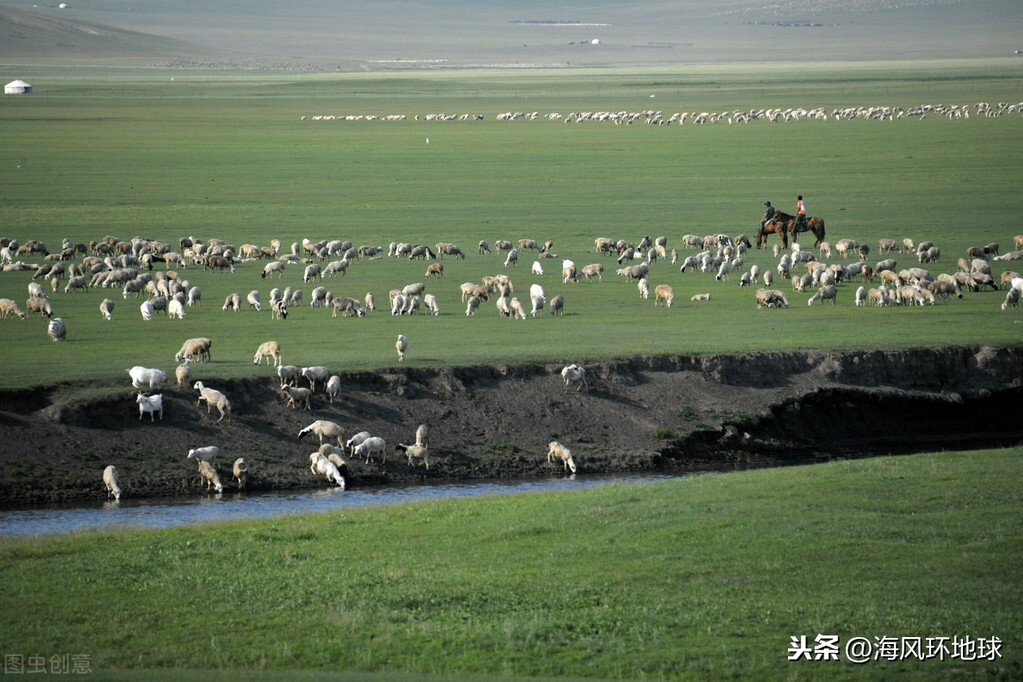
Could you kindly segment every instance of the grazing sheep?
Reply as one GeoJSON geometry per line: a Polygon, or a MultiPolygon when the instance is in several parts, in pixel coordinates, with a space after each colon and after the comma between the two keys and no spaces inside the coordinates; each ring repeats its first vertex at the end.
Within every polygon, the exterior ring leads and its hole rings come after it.
{"type": "Polygon", "coordinates": [[[567,259],[563,261],[562,274],[563,283],[577,283],[579,277],[576,266],[574,262],[567,259]]]}
{"type": "Polygon", "coordinates": [[[808,306],[813,306],[814,301],[818,300],[822,302],[826,300],[831,300],[833,304],[837,304],[837,287],[833,285],[827,285],[820,288],[808,301],[808,306]]]}
{"type": "Polygon", "coordinates": [[[139,419],[140,421],[145,413],[149,413],[151,418],[152,423],[154,420],[154,414],[158,412],[162,421],[163,419],[163,407],[162,394],[155,394],[151,396],[146,396],[140,392],[137,395],[136,401],[139,407],[139,419]]]}
{"type": "Polygon", "coordinates": [[[339,296],[333,298],[330,305],[332,309],[332,318],[336,318],[339,311],[343,317],[348,317],[350,313],[354,313],[356,317],[365,317],[365,310],[361,303],[349,297],[339,296]]]}
{"type": "Polygon", "coordinates": [[[644,276],[638,279],[637,285],[640,295],[642,299],[649,299],[649,282],[644,276]]]}
{"type": "Polygon", "coordinates": [[[104,469],[102,477],[108,498],[112,496],[118,502],[122,493],[119,485],[117,468],[113,465],[109,465],[104,469]]]}
{"type": "Polygon", "coordinates": [[[485,240],[481,240],[478,245],[478,249],[479,255],[488,255],[492,253],[489,244],[485,240]]]}
{"type": "Polygon", "coordinates": [[[758,309],[765,308],[790,307],[785,294],[781,290],[761,288],[756,291],[756,306],[758,309]]]}
{"type": "Polygon", "coordinates": [[[431,263],[428,267],[425,273],[425,277],[428,278],[432,276],[443,277],[444,268],[443,264],[439,263],[431,263]]]}
{"type": "Polygon", "coordinates": [[[73,290],[78,290],[80,289],[88,292],[88,284],[85,276],[77,276],[69,278],[69,279],[65,288],[64,292],[68,293],[73,290]]]}
{"type": "Polygon", "coordinates": [[[879,307],[887,306],[890,304],[889,291],[883,284],[880,288],[870,288],[868,291],[868,298],[874,307],[879,307]]]}
{"type": "Polygon", "coordinates": [[[344,440],[344,428],[340,425],[332,421],[326,420],[317,420],[304,428],[297,434],[300,440],[310,433],[318,436],[320,444],[323,444],[324,438],[331,439],[335,439],[339,445],[345,445],[344,440]]]}
{"type": "Polygon", "coordinates": [[[386,443],[383,438],[375,436],[371,436],[355,447],[353,454],[357,457],[366,456],[366,464],[370,461],[373,454],[378,454],[382,463],[385,456],[386,443]]]}
{"type": "Polygon", "coordinates": [[[236,312],[240,310],[241,296],[237,293],[232,293],[226,296],[222,310],[226,311],[230,309],[236,312]]]}
{"type": "Polygon", "coordinates": [[[408,347],[408,342],[407,338],[403,334],[399,334],[396,339],[395,346],[398,356],[399,361],[404,361],[406,351],[408,347]]]}
{"type": "Polygon", "coordinates": [[[364,298],[365,306],[366,310],[375,311],[375,297],[371,292],[367,292],[364,298]]]}
{"type": "Polygon", "coordinates": [[[526,314],[523,306],[517,297],[512,297],[509,302],[509,310],[510,308],[512,318],[526,319],[526,314]]]}
{"type": "Polygon", "coordinates": [[[244,457],[238,457],[233,464],[232,472],[239,490],[243,490],[247,487],[249,472],[248,466],[244,457]]]}
{"type": "Polygon", "coordinates": [[[582,267],[581,273],[589,282],[593,277],[597,277],[599,281],[602,281],[602,274],[604,270],[604,265],[597,263],[582,267]]]}
{"type": "Polygon", "coordinates": [[[586,369],[573,363],[563,368],[560,373],[564,382],[564,390],[567,391],[570,386],[576,384],[576,392],[584,388],[588,388],[586,377],[586,369]]]}
{"type": "Polygon", "coordinates": [[[207,492],[212,486],[218,494],[223,492],[223,486],[215,469],[209,461],[201,460],[199,463],[200,483],[205,482],[207,492]]]}
{"type": "Polygon", "coordinates": [[[265,265],[260,278],[266,278],[273,274],[278,274],[279,278],[282,278],[286,265],[286,261],[271,261],[265,265]]]}
{"type": "Polygon", "coordinates": [[[415,460],[422,460],[426,470],[429,470],[428,453],[428,447],[423,445],[418,444],[408,445],[399,443],[396,448],[408,457],[408,466],[413,469],[415,460]]]}
{"type": "Polygon", "coordinates": [[[518,249],[513,248],[508,254],[504,263],[504,267],[509,267],[517,264],[518,257],[519,253],[518,249]]]}
{"type": "Polygon", "coordinates": [[[434,294],[424,294],[423,302],[426,307],[434,316],[438,316],[440,313],[438,300],[434,294]]]}
{"type": "Polygon", "coordinates": [[[468,300],[466,311],[466,316],[473,316],[479,307],[481,299],[477,296],[471,296],[468,300]]]}
{"type": "Polygon", "coordinates": [[[197,337],[186,340],[179,351],[175,355],[175,361],[180,362],[184,360],[196,359],[200,362],[209,361],[211,358],[211,339],[204,337],[197,337]]]}
{"type": "Polygon", "coordinates": [[[310,389],[315,392],[317,382],[325,384],[331,375],[331,371],[326,366],[312,366],[302,368],[301,375],[307,379],[310,385],[310,389]]]}
{"type": "Polygon", "coordinates": [[[246,299],[249,306],[259,312],[261,311],[261,307],[260,294],[258,290],[252,290],[247,294],[246,299]]]}
{"type": "Polygon", "coordinates": [[[208,414],[213,406],[216,406],[220,414],[220,418],[216,422],[218,423],[227,417],[231,411],[231,406],[229,401],[226,396],[218,390],[205,387],[202,381],[197,381],[192,387],[200,393],[197,405],[203,401],[207,402],[208,414]]]}
{"type": "Polygon", "coordinates": [[[271,319],[279,319],[283,320],[287,318],[288,315],[287,302],[283,300],[274,301],[271,307],[271,319]]]}
{"type": "Polygon", "coordinates": [[[129,374],[132,381],[132,386],[137,389],[142,388],[146,385],[151,389],[167,381],[167,376],[163,371],[153,368],[147,368],[140,366],[135,366],[126,370],[129,374]]]}
{"type": "Polygon", "coordinates": [[[42,297],[31,297],[26,300],[25,315],[27,317],[34,313],[39,313],[50,319],[53,315],[51,303],[45,295],[42,297]]]}
{"type": "Polygon", "coordinates": [[[1001,305],[1001,310],[1008,310],[1009,308],[1018,309],[1021,293],[1019,289],[1015,288],[1010,288],[1006,293],[1005,299],[1001,305]]]}
{"type": "Polygon", "coordinates": [[[258,347],[253,359],[253,364],[260,364],[261,360],[265,358],[268,365],[281,366],[281,348],[279,343],[275,341],[265,341],[258,347]]]}
{"type": "Polygon", "coordinates": [[[286,397],[287,405],[294,409],[298,408],[299,403],[303,403],[305,411],[311,409],[312,390],[302,387],[294,387],[286,386],[281,389],[282,394],[286,397]]]}
{"type": "Polygon", "coordinates": [[[312,473],[322,475],[329,481],[334,481],[343,491],[345,488],[345,481],[338,468],[335,463],[319,452],[310,454],[310,469],[312,473]]]}
{"type": "Polygon", "coordinates": [[[551,299],[549,306],[551,316],[552,315],[563,315],[564,301],[564,296],[558,295],[551,299]]]}
{"type": "Polygon", "coordinates": [[[99,304],[99,309],[103,318],[108,321],[112,319],[112,313],[114,309],[114,303],[110,298],[106,298],[99,304]]]}
{"type": "Polygon", "coordinates": [[[188,307],[193,307],[201,304],[202,291],[200,287],[193,286],[188,289],[186,297],[186,303],[188,307]]]}
{"type": "Polygon", "coordinates": [[[663,300],[667,308],[672,307],[674,296],[674,291],[671,286],[664,284],[660,284],[655,287],[655,307],[659,306],[663,300]]]}
{"type": "Polygon", "coordinates": [[[543,269],[539,261],[534,261],[531,267],[531,274],[539,276],[543,276],[543,269]]]}
{"type": "Polygon", "coordinates": [[[344,444],[346,451],[353,454],[356,447],[372,436],[371,432],[363,431],[356,434],[350,439],[347,440],[344,444]]]}
{"type": "Polygon", "coordinates": [[[864,307],[866,303],[867,297],[867,290],[865,286],[861,286],[856,289],[854,301],[856,307],[864,307]]]}
{"type": "Polygon", "coordinates": [[[219,453],[219,448],[216,446],[205,446],[203,447],[190,449],[186,458],[187,459],[195,459],[199,461],[212,461],[219,453]]]}
{"type": "Polygon", "coordinates": [[[0,298],[0,319],[5,319],[9,317],[17,317],[21,319],[25,319],[26,315],[13,300],[6,298],[0,298]]]}
{"type": "Polygon", "coordinates": [[[571,451],[557,441],[553,441],[549,443],[549,448],[547,454],[547,460],[549,463],[558,460],[563,463],[564,469],[570,471],[575,474],[577,470],[576,466],[572,457],[571,451]]]}

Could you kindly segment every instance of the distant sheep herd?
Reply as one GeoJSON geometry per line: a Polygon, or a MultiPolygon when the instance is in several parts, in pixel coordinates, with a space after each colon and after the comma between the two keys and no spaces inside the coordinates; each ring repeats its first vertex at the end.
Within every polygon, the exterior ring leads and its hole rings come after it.
{"type": "MultiPolygon", "coordinates": [[[[775,123],[805,120],[855,120],[890,121],[904,119],[926,119],[929,114],[950,119],[968,119],[972,116],[989,118],[1023,113],[1023,102],[1015,103],[1001,102],[995,103],[979,102],[972,105],[925,104],[909,107],[873,106],[837,107],[828,112],[824,107],[809,108],[798,107],[739,110],[716,112],[677,112],[667,115],[661,110],[623,111],[588,111],[563,113],[555,112],[501,112],[494,117],[499,121],[548,121],[570,123],[605,122],[621,125],[643,124],[656,125],[715,124],[721,122],[744,124],[759,121],[775,123]]],[[[301,116],[299,120],[326,121],[381,121],[392,122],[419,121],[423,122],[476,121],[484,120],[484,114],[456,114],[436,113],[423,115],[389,114],[385,115],[363,114],[320,114],[309,116],[301,116]]]]}
{"type": "MultiPolygon", "coordinates": [[[[177,246],[140,236],[130,240],[107,237],[87,245],[66,240],[52,254],[43,242],[0,238],[0,260],[4,272],[23,272],[30,277],[24,310],[13,300],[0,297],[0,319],[23,319],[34,313],[48,318],[47,335],[56,342],[71,339],[65,319],[54,316],[54,302],[44,285],[55,295],[65,277],[64,295],[118,287],[124,300],[146,297],[139,309],[144,322],[163,312],[169,318],[184,318],[187,309],[201,305],[202,292],[179,273],[191,267],[233,274],[240,262],[265,260],[260,276],[265,279],[280,278],[286,268],[303,268],[303,283],[317,285],[310,293],[308,306],[332,311],[332,315],[363,317],[377,309],[375,296],[369,291],[361,301],[334,295],[320,283],[337,276],[346,277],[352,263],[386,257],[430,261],[424,275],[444,287],[442,258],[465,259],[464,250],[444,241],[433,246],[392,241],[387,248],[333,240],[295,242],[285,251],[277,239],[264,246],[182,237],[177,246]],[[20,257],[41,257],[42,263],[24,262],[20,257]]],[[[860,283],[851,299],[854,306],[922,306],[986,289],[1006,291],[1001,310],[1017,309],[1023,290],[1023,276],[1010,269],[993,278],[990,261],[1023,261],[1023,234],[1013,237],[1013,250],[1003,254],[998,243],[970,247],[956,263],[955,271],[935,274],[921,266],[941,263],[941,248],[928,241],[881,239],[878,243],[879,262],[869,263],[870,245],[844,238],[833,245],[821,240],[814,252],[793,242],[788,250],[775,245],[776,267],[761,271],[758,265],[745,266],[745,258],[752,247],[745,235],[683,235],[678,247],[693,254],[682,256],[664,237],[644,238],[635,243],[598,236],[592,251],[603,259],[615,258],[618,276],[636,284],[641,300],[650,298],[650,276],[658,262],[669,262],[681,272],[712,274],[717,284],[750,287],[756,309],[790,307],[787,294],[775,284],[788,281],[793,292],[811,292],[806,304],[839,304],[842,285],[860,283]],[[916,261],[913,267],[897,267],[903,257],[916,261]],[[836,254],[842,262],[825,263],[836,254]]],[[[362,431],[346,439],[346,429],[333,421],[316,420],[297,434],[299,440],[310,434],[318,438],[320,448],[309,456],[311,473],[343,489],[351,475],[345,457],[383,463],[387,449],[385,438],[362,431]]],[[[331,403],[341,398],[343,381],[326,366],[301,367],[284,364],[281,344],[269,340],[256,348],[252,363],[272,365],[284,408],[310,410],[319,392],[331,403]]],[[[482,303],[493,300],[499,315],[514,319],[563,314],[565,299],[561,293],[550,298],[539,283],[529,286],[529,308],[513,294],[515,289],[509,274],[497,274],[457,285],[468,318],[478,314],[482,303]]],[[[543,274],[544,263],[560,264],[561,285],[603,279],[604,265],[598,261],[581,267],[553,253],[553,241],[517,240],[479,241],[477,254],[505,253],[504,268],[516,267],[521,252],[536,252],[531,274],[543,274]]],[[[232,406],[227,394],[192,378],[194,364],[210,362],[213,342],[209,337],[187,338],[173,358],[179,363],[172,375],[178,387],[190,385],[211,416],[216,408],[218,423],[231,420],[232,406]]],[[[164,420],[164,394],[145,393],[169,384],[172,378],[161,369],[138,366],[127,368],[141,422],[164,420]]],[[[418,282],[389,291],[390,315],[441,315],[437,297],[418,282]]],[[[197,460],[200,485],[219,493],[225,488],[216,469],[217,445],[193,448],[186,458],[197,460]]],[[[304,292],[290,287],[270,289],[267,302],[272,319],[286,320],[289,308],[301,307],[304,292]]],[[[410,468],[420,463],[429,471],[428,427],[421,425],[412,444],[397,443],[410,468]]],[[[265,306],[259,290],[228,296],[222,311],[237,312],[244,306],[259,313],[265,306]]],[[[573,363],[559,371],[566,391],[589,389],[586,369],[573,363]]],[[[551,441],[546,459],[575,474],[577,466],[567,446],[551,441]]],[[[676,298],[673,287],[660,282],[654,286],[654,307],[672,308],[676,298]]],[[[108,496],[118,499],[123,494],[116,467],[108,466],[101,475],[108,496]]],[[[238,488],[245,489],[253,473],[245,458],[237,458],[230,471],[238,488]]],[[[410,340],[401,333],[394,343],[400,363],[410,351],[410,340]]],[[[103,320],[112,319],[114,301],[105,297],[99,307],[103,320]]],[[[711,293],[694,294],[690,301],[709,302],[711,293]]]]}

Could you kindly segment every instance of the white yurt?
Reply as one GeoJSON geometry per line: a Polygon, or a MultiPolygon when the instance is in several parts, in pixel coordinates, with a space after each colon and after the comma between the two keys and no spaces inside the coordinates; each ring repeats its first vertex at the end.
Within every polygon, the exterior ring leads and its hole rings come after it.
{"type": "Polygon", "coordinates": [[[6,84],[4,87],[5,94],[26,94],[32,92],[32,85],[22,80],[18,79],[6,84]]]}

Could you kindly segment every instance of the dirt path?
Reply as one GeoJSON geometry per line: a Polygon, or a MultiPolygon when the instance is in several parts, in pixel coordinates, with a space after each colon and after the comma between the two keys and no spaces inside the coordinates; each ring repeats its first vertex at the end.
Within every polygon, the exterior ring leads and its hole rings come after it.
{"type": "Polygon", "coordinates": [[[200,490],[194,464],[185,458],[189,448],[218,444],[220,477],[228,484],[232,460],[243,455],[253,471],[251,487],[262,489],[304,488],[324,485],[310,473],[308,455],[319,443],[297,440],[298,431],[317,418],[342,423],[349,435],[365,430],[388,441],[387,461],[367,464],[349,459],[353,485],[447,479],[524,477],[558,472],[545,458],[548,441],[558,440],[570,448],[581,473],[670,470],[711,462],[781,459],[811,455],[836,456],[1023,443],[1023,424],[1007,405],[1023,403],[1023,348],[954,347],[934,350],[765,353],[729,356],[658,356],[590,366],[588,391],[565,391],[556,366],[461,367],[344,374],[342,399],[332,404],[318,394],[310,412],[286,409],[271,378],[205,382],[227,393],[233,404],[234,418],[220,424],[195,402],[194,390],[166,388],[164,421],[140,421],[131,387],[104,394],[95,387],[55,386],[0,393],[0,496],[7,503],[102,497],[101,471],[108,463],[118,466],[125,495],[197,494],[200,490]],[[430,470],[410,469],[394,445],[412,442],[419,423],[431,425],[430,470]]]}

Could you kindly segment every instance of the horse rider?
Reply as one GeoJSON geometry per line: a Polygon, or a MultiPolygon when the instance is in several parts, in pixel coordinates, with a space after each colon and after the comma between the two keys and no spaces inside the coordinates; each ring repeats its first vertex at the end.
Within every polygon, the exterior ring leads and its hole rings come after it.
{"type": "Polygon", "coordinates": [[[770,201],[767,201],[763,203],[766,208],[763,220],[760,223],[760,231],[762,232],[767,223],[771,222],[774,217],[776,210],[772,205],[770,201]]]}
{"type": "Polygon", "coordinates": [[[797,232],[800,227],[806,229],[806,207],[802,195],[797,195],[796,212],[796,224],[797,232]]]}

